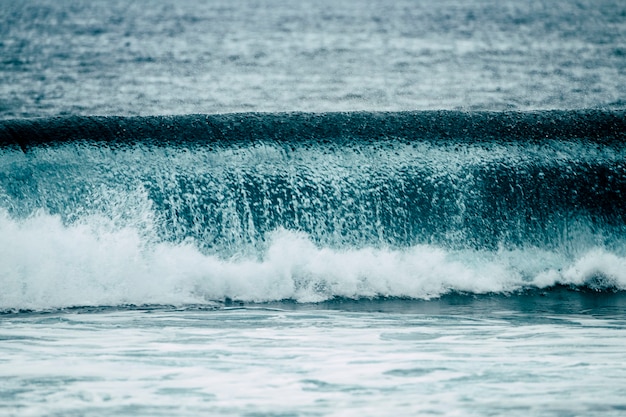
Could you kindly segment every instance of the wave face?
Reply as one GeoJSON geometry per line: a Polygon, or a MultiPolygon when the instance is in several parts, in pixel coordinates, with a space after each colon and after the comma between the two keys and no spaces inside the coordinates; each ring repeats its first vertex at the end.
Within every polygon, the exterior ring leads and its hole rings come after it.
{"type": "Polygon", "coordinates": [[[226,297],[252,301],[280,300],[317,301],[335,297],[386,297],[431,298],[450,292],[502,292],[561,284],[601,289],[626,289],[626,176],[626,115],[619,111],[550,111],[525,113],[475,113],[447,112],[199,115],[160,117],[78,117],[0,121],[0,248],[2,252],[0,309],[35,309],[67,306],[205,302],[226,297]]]}

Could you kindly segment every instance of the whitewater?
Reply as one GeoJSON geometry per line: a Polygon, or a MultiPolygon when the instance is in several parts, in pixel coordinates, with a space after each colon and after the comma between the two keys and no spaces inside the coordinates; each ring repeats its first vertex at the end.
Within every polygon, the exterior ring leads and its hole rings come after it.
{"type": "Polygon", "coordinates": [[[0,384],[0,414],[10,416],[325,416],[434,415],[457,416],[622,416],[626,408],[626,211],[625,8],[621,1],[485,1],[360,0],[306,1],[273,0],[153,1],[149,7],[120,0],[94,2],[31,0],[23,2],[0,1],[0,384]]]}
{"type": "Polygon", "coordinates": [[[626,184],[623,147],[624,123],[623,112],[590,112],[496,113],[447,112],[290,114],[246,114],[152,118],[77,118],[4,121],[2,247],[6,256],[1,307],[6,310],[58,308],[88,305],[192,304],[233,299],[249,302],[289,300],[313,302],[336,298],[395,297],[426,300],[452,292],[473,294],[504,293],[559,285],[621,291],[626,283],[624,249],[624,211],[620,200],[626,184]]]}

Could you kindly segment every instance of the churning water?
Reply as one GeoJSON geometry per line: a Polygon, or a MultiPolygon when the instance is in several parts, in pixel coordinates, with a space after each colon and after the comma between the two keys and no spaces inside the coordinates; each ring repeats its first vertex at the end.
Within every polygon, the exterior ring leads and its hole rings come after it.
{"type": "Polygon", "coordinates": [[[562,284],[608,290],[626,288],[625,247],[626,207],[621,203],[626,187],[623,111],[554,111],[529,113],[406,112],[402,113],[261,114],[135,118],[99,118],[77,117],[4,122],[5,146],[2,152],[2,240],[6,272],[2,309],[36,309],[88,305],[191,303],[229,299],[258,302],[282,300],[321,301],[336,297],[359,298],[383,297],[432,298],[451,292],[498,293],[562,284]]]}
{"type": "Polygon", "coordinates": [[[124,2],[39,2],[1,3],[0,124],[0,413],[11,415],[278,415],[621,415],[626,409],[626,352],[626,148],[624,6],[618,2],[471,2],[377,1],[290,2],[286,1],[160,1],[146,8],[124,2]]]}

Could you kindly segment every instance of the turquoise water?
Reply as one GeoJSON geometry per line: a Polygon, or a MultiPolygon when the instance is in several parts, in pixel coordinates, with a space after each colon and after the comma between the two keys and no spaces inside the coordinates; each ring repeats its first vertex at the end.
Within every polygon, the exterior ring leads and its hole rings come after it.
{"type": "Polygon", "coordinates": [[[0,414],[10,416],[196,416],[200,414],[234,416],[469,416],[617,416],[626,413],[626,333],[626,141],[625,5],[619,1],[421,1],[157,0],[147,5],[122,1],[0,1],[0,414]]]}

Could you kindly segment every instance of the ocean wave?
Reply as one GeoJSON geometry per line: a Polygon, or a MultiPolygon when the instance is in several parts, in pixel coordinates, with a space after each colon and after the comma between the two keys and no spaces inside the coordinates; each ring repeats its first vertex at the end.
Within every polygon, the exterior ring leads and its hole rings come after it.
{"type": "MultiPolygon", "coordinates": [[[[553,112],[541,113],[542,127],[563,124],[583,125],[587,131],[572,128],[576,135],[565,138],[567,130],[537,141],[519,132],[518,140],[455,137],[439,140],[418,139],[437,130],[410,130],[402,120],[424,121],[439,116],[438,123],[456,123],[469,118],[497,123],[492,132],[506,130],[510,115],[465,114],[458,120],[429,112],[410,114],[346,115],[221,115],[225,125],[239,117],[254,128],[219,129],[222,139],[200,147],[192,138],[214,140],[214,136],[191,134],[191,138],[180,136],[159,118],[145,119],[131,130],[98,127],[98,135],[87,134],[74,125],[75,140],[48,146],[9,146],[0,150],[0,206],[16,217],[26,217],[38,210],[59,215],[69,224],[87,215],[102,214],[123,224],[156,233],[161,240],[175,243],[192,239],[206,251],[230,255],[263,245],[269,233],[280,228],[305,232],[319,245],[333,247],[413,246],[419,244],[434,244],[449,248],[492,249],[533,245],[550,249],[611,245],[614,237],[626,235],[626,206],[621,203],[626,192],[626,153],[619,126],[603,137],[608,128],[582,123],[596,113],[566,112],[567,117],[549,119],[553,112]],[[147,144],[155,134],[146,120],[160,121],[156,129],[169,137],[155,146],[147,144]],[[124,146],[115,146],[99,133],[125,132],[124,146]],[[369,123],[388,132],[379,136],[365,127],[369,123]]],[[[199,115],[171,119],[192,124],[199,115]]],[[[536,120],[538,114],[525,114],[521,119],[536,120]]],[[[609,121],[619,116],[614,113],[603,113],[609,121]]],[[[42,135],[59,138],[44,129],[42,135]]],[[[464,129],[455,127],[458,136],[464,129]]],[[[57,133],[67,132],[58,126],[57,133]]]]}
{"type": "Polygon", "coordinates": [[[602,291],[625,290],[626,194],[625,112],[590,110],[516,113],[410,112],[402,113],[242,114],[128,118],[112,117],[77,117],[0,121],[0,285],[0,309],[39,309],[86,305],[196,304],[222,300],[318,302],[335,298],[358,299],[385,297],[428,299],[451,293],[508,293],[530,288],[548,288],[561,285],[602,291]]]}

